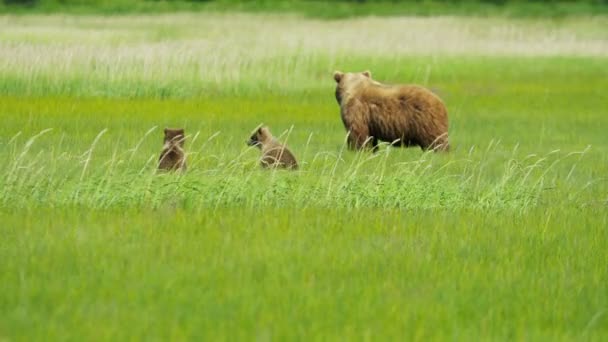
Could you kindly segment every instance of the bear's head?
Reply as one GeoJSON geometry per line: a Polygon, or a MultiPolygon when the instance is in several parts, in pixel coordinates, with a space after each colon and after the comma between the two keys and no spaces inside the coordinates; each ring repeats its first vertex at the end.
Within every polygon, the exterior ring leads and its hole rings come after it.
{"type": "Polygon", "coordinates": [[[371,75],[370,71],[359,72],[353,73],[345,73],[338,71],[334,71],[334,79],[337,83],[335,95],[337,100],[340,105],[343,100],[348,98],[354,91],[363,85],[368,84],[372,82],[371,75]]]}
{"type": "Polygon", "coordinates": [[[175,129],[165,128],[164,131],[164,144],[168,146],[171,145],[177,145],[183,147],[184,145],[185,138],[184,133],[184,129],[175,129]]]}
{"type": "Polygon", "coordinates": [[[248,146],[255,146],[259,147],[263,144],[271,139],[272,139],[272,135],[270,131],[267,127],[263,126],[260,126],[253,132],[247,143],[248,146]]]}

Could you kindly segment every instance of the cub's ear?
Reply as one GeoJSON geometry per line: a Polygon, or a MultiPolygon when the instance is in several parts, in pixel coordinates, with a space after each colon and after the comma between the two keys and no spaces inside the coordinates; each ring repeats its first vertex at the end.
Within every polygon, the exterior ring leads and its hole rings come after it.
{"type": "Polygon", "coordinates": [[[169,131],[169,129],[168,128],[164,128],[164,134],[167,135],[169,131]]]}
{"type": "Polygon", "coordinates": [[[345,74],[339,71],[335,71],[333,76],[335,81],[338,83],[340,82],[344,75],[345,74]]]}
{"type": "Polygon", "coordinates": [[[184,135],[184,129],[180,129],[175,133],[179,134],[184,135]]]}
{"type": "Polygon", "coordinates": [[[363,75],[369,78],[371,78],[371,73],[368,69],[367,71],[362,72],[363,75]]]}
{"type": "Polygon", "coordinates": [[[272,135],[268,126],[265,126],[261,127],[259,132],[261,136],[268,137],[270,137],[272,135]]]}

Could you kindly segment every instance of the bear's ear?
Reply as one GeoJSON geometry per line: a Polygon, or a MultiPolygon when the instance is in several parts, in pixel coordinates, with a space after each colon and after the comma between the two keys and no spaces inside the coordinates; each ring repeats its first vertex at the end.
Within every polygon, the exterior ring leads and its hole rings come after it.
{"type": "Polygon", "coordinates": [[[268,127],[266,126],[264,126],[260,128],[260,132],[261,136],[266,137],[270,137],[271,135],[271,133],[268,127]]]}
{"type": "Polygon", "coordinates": [[[168,128],[164,128],[164,134],[167,135],[169,131],[169,129],[168,128]]]}
{"type": "Polygon", "coordinates": [[[184,129],[180,129],[175,133],[179,134],[184,135],[184,129]]]}
{"type": "Polygon", "coordinates": [[[371,78],[371,73],[368,69],[368,71],[364,71],[362,74],[368,78],[371,78]]]}
{"type": "Polygon", "coordinates": [[[333,76],[335,81],[336,81],[338,84],[343,77],[344,75],[345,74],[339,71],[335,71],[333,76]]]}

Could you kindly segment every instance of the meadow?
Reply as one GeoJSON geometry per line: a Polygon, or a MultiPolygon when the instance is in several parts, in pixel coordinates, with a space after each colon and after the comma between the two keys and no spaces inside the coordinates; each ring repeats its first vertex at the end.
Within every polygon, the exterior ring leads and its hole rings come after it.
{"type": "Polygon", "coordinates": [[[166,339],[253,340],[402,339],[425,340],[605,340],[608,336],[608,101],[608,18],[603,16],[536,19],[448,17],[406,17],[321,20],[286,14],[173,13],[148,15],[0,15],[0,303],[0,340],[83,340],[166,339]],[[441,96],[449,109],[451,150],[447,155],[383,146],[378,153],[348,151],[334,93],[333,71],[370,71],[379,82],[423,84],[441,96]],[[296,172],[261,170],[258,165],[259,152],[244,143],[258,124],[265,123],[297,156],[302,168],[296,172]],[[159,175],[155,169],[164,127],[184,127],[187,133],[188,173],[159,175]]]}

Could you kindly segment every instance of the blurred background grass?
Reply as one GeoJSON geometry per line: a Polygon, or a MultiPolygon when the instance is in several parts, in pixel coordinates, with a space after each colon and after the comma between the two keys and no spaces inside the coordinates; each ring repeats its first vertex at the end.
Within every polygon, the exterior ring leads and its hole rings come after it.
{"type": "Polygon", "coordinates": [[[416,18],[357,18],[329,21],[280,14],[174,13],[153,15],[131,14],[116,16],[88,15],[6,15],[0,19],[0,108],[4,123],[0,128],[0,145],[6,146],[3,153],[12,162],[4,165],[7,185],[20,181],[4,194],[4,204],[19,207],[50,201],[60,205],[84,203],[93,207],[162,205],[164,199],[179,198],[180,205],[204,209],[215,205],[352,207],[356,206],[405,207],[515,207],[525,210],[540,203],[558,205],[601,205],[605,199],[608,142],[605,138],[605,90],[608,78],[604,55],[608,53],[606,17],[572,17],[557,21],[546,18],[529,19],[444,17],[416,18]],[[426,86],[441,96],[448,105],[452,151],[449,155],[425,156],[417,149],[395,149],[375,160],[353,152],[340,155],[345,135],[334,94],[333,70],[351,71],[371,70],[374,78],[385,83],[414,83],[426,86]],[[303,165],[303,172],[296,177],[265,177],[257,172],[258,151],[248,150],[243,142],[253,128],[263,122],[286,140],[303,165]],[[164,126],[181,127],[198,140],[187,141],[192,165],[187,176],[175,180],[180,194],[175,194],[174,179],[152,177],[159,146],[158,133],[164,126]],[[229,195],[220,198],[183,190],[185,186],[229,195]],[[280,186],[286,193],[264,196],[264,189],[280,186]],[[29,146],[29,138],[50,127],[51,131],[29,146]],[[529,169],[548,173],[524,181],[529,169]],[[338,178],[341,185],[333,197],[323,187],[333,188],[338,178]],[[90,161],[85,156],[95,140],[95,152],[90,161]],[[586,150],[584,158],[565,156],[586,150]],[[89,169],[80,181],[85,159],[89,169]],[[119,191],[129,183],[133,192],[119,191]],[[386,172],[377,166],[387,164],[386,172]]]}
{"type": "Polygon", "coordinates": [[[107,14],[130,13],[154,13],[178,11],[233,11],[256,12],[278,12],[297,13],[314,18],[344,18],[356,16],[399,16],[406,15],[425,16],[448,15],[527,17],[561,17],[575,15],[595,15],[608,13],[608,0],[541,0],[535,1],[513,0],[461,0],[457,1],[439,0],[343,0],[321,1],[299,0],[265,1],[223,0],[174,0],[18,0],[3,0],[0,10],[7,12],[36,12],[103,13],[107,14]]]}

